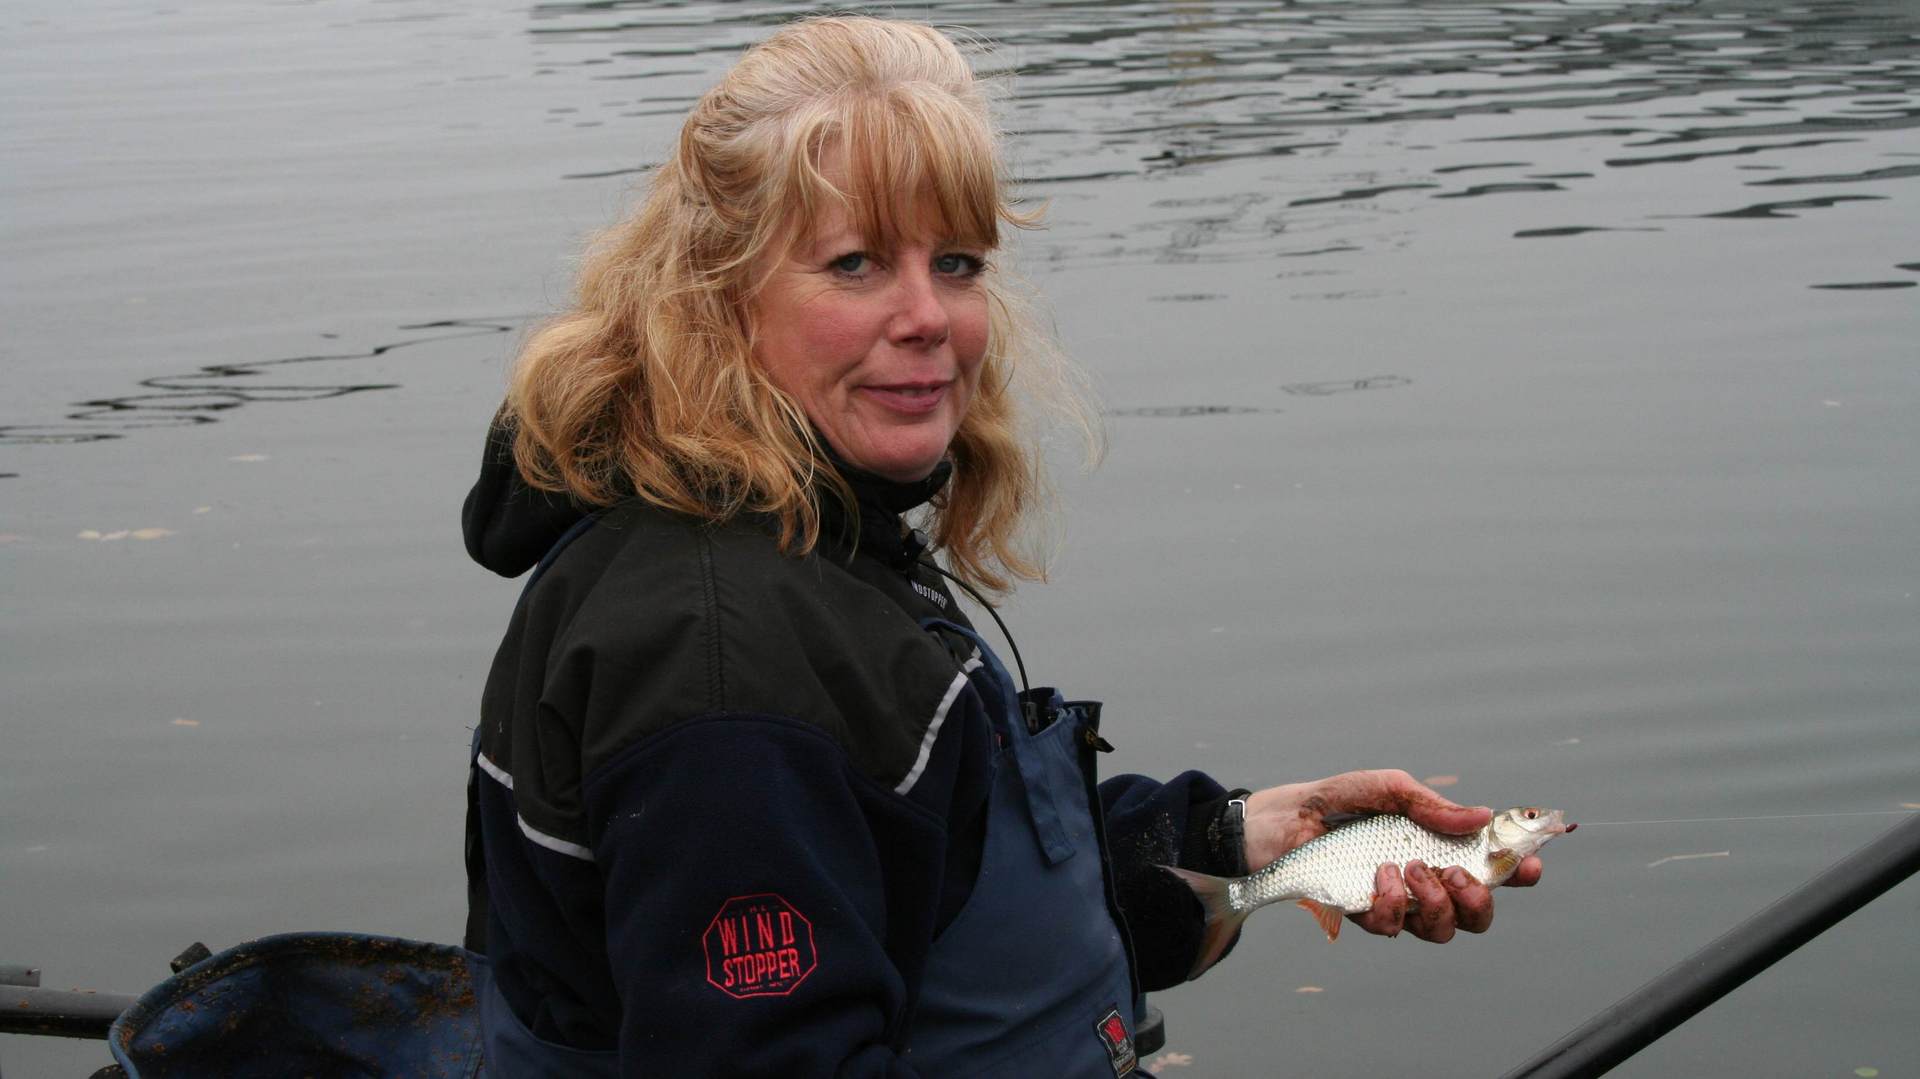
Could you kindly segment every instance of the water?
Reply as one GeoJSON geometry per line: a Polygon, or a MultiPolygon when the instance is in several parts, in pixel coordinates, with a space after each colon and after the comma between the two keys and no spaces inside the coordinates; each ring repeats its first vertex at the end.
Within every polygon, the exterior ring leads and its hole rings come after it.
{"type": "MultiPolygon", "coordinates": [[[[1054,581],[1024,592],[1006,613],[1036,674],[1108,700],[1117,771],[1202,767],[1249,786],[1380,764],[1458,780],[1467,802],[1545,801],[1605,821],[1891,811],[1920,801],[1920,494],[1920,292],[1920,11],[1908,0],[1812,2],[940,4],[938,18],[1001,42],[984,66],[1019,74],[1004,108],[1017,172],[1052,222],[1017,252],[1103,391],[1113,448],[1099,472],[1066,476],[1054,581]]],[[[565,301],[572,250],[625,205],[687,106],[737,51],[801,5],[154,4],[20,0],[0,15],[0,312],[4,741],[0,764],[0,960],[44,965],[48,984],[141,989],[192,939],[220,945],[287,928],[350,928],[452,940],[462,911],[458,841],[466,730],[513,589],[464,563],[453,520],[513,348],[528,320],[565,301]]],[[[1501,895],[1493,933],[1440,946],[1351,938],[1329,948],[1302,915],[1263,912],[1226,968],[1159,999],[1174,1038],[1162,1074],[1339,1076],[1383,1070],[1476,1077],[1504,1069],[1873,835],[1893,816],[1590,828],[1552,847],[1540,889],[1501,895]]],[[[1622,1075],[1908,1075],[1920,1068],[1910,882],[1621,1068],[1622,1075]]],[[[85,1074],[98,1048],[1,1038],[9,1075],[85,1074]]]]}

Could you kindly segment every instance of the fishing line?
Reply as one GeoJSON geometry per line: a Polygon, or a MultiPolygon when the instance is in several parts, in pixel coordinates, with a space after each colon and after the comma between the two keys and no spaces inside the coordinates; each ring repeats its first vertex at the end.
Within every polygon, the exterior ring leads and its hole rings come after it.
{"type": "Polygon", "coordinates": [[[1916,811],[1905,809],[1895,810],[1835,812],[1708,818],[1620,821],[1579,821],[1580,828],[1602,825],[1705,823],[1718,823],[1792,820],[1897,815],[1909,815],[1916,811]]]}
{"type": "Polygon", "coordinates": [[[1022,692],[1030,691],[1026,670],[1019,649],[1005,623],[990,602],[965,581],[944,569],[931,559],[920,559],[918,564],[931,570],[957,585],[979,604],[991,617],[1011,650],[1020,678],[1022,692]]]}
{"type": "MultiPolygon", "coordinates": [[[[1625,821],[1579,821],[1578,827],[1618,825],[1751,822],[1898,815],[1908,815],[1917,811],[1912,809],[1813,813],[1707,818],[1690,818],[1625,821]]],[[[931,559],[920,559],[917,563],[959,586],[991,616],[1011,650],[1024,690],[1028,688],[1026,671],[1019,650],[1010,632],[993,605],[964,580],[949,572],[931,559]]],[[[1340,823],[1335,814],[1327,817],[1328,825],[1340,823]]],[[[1355,819],[1365,815],[1355,814],[1355,819]]]]}

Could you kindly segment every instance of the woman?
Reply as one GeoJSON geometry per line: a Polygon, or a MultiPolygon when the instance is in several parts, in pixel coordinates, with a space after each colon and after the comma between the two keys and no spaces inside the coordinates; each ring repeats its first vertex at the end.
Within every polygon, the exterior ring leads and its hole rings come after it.
{"type": "MultiPolygon", "coordinates": [[[[481,1000],[491,1066],[501,1074],[1106,1075],[1129,1069],[1140,993],[1186,979],[1199,953],[1201,908],[1162,863],[1231,876],[1315,835],[1329,812],[1394,809],[1448,832],[1479,828],[1488,812],[1455,806],[1398,772],[1357,773],[1245,795],[1192,771],[1166,784],[1128,775],[1093,786],[1099,708],[1016,682],[964,619],[944,578],[990,592],[1039,575],[1014,538],[1038,498],[1038,463],[1016,435],[1015,383],[1050,371],[1051,352],[991,266],[1003,226],[1033,223],[1008,204],[984,97],[955,45],[923,26],[860,17],[797,22],[750,51],[694,109],[635,217],[609,232],[583,269],[577,305],[528,341],[465,515],[470,552],[508,576],[541,562],[516,609],[485,689],[472,788],[469,946],[491,960],[481,1000]]],[[[1492,903],[1478,883],[1383,866],[1366,929],[1438,939],[1485,928],[1492,903]]]]}

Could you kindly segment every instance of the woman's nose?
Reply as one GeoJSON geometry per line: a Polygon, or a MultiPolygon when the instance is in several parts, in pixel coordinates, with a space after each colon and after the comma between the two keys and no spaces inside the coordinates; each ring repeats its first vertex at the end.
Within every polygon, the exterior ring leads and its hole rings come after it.
{"type": "Polygon", "coordinates": [[[902,272],[895,283],[897,308],[893,316],[890,337],[896,345],[910,348],[931,349],[945,343],[950,333],[950,317],[931,267],[921,265],[902,272]]]}

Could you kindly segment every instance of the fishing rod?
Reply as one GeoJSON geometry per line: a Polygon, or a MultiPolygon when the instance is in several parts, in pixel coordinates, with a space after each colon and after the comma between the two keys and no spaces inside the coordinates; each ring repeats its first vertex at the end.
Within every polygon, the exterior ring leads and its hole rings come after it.
{"type": "Polygon", "coordinates": [[[1601,1075],[1809,941],[1920,870],[1920,814],[1916,814],[1665,971],[1507,1074],[1502,1079],[1588,1079],[1601,1075]]]}

